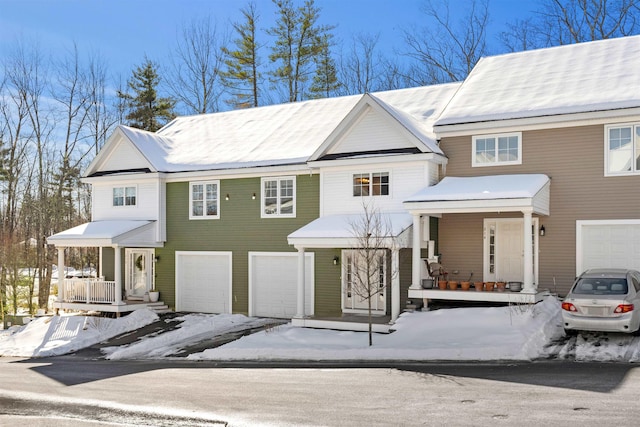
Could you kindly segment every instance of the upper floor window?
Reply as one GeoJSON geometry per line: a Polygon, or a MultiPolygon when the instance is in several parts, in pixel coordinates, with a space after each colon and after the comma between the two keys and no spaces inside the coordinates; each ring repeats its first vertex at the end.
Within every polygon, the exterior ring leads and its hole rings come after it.
{"type": "Polygon", "coordinates": [[[640,123],[635,125],[611,126],[606,126],[606,147],[605,152],[606,158],[605,162],[607,175],[629,174],[636,174],[640,173],[640,123]]]}
{"type": "Polygon", "coordinates": [[[295,195],[297,191],[295,187],[296,183],[295,177],[281,177],[277,178],[262,178],[262,213],[261,217],[295,217],[296,211],[295,195]]]}
{"type": "Polygon", "coordinates": [[[210,181],[208,182],[194,182],[190,183],[190,219],[215,219],[219,218],[219,181],[210,181]]]}
{"type": "Polygon", "coordinates": [[[361,173],[353,175],[353,196],[382,196],[389,195],[389,187],[390,181],[388,172],[376,172],[374,173],[361,173]]]}
{"type": "Polygon", "coordinates": [[[130,186],[128,187],[113,187],[113,206],[136,206],[136,186],[130,186]]]}
{"type": "Polygon", "coordinates": [[[510,134],[504,134],[477,136],[472,137],[473,145],[472,166],[488,166],[522,164],[522,137],[521,133],[512,133],[510,134]]]}

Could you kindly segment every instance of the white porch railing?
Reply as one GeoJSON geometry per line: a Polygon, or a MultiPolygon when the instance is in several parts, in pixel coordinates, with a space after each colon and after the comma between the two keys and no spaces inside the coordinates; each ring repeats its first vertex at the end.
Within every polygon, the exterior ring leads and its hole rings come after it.
{"type": "Polygon", "coordinates": [[[65,279],[63,282],[63,287],[62,291],[63,301],[68,302],[103,303],[114,303],[116,300],[115,294],[116,286],[116,281],[109,281],[93,279],[65,279]]]}

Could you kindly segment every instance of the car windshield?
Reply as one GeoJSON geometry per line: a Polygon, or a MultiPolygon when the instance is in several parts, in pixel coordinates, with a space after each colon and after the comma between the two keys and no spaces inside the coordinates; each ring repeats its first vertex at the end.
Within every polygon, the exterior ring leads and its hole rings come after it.
{"type": "Polygon", "coordinates": [[[574,294],[608,295],[622,295],[627,294],[628,290],[626,279],[622,278],[583,278],[578,281],[573,290],[574,294]]]}

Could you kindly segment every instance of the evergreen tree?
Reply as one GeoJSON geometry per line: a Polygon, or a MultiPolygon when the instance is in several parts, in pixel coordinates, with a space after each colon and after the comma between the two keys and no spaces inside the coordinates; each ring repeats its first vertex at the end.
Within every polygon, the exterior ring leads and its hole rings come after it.
{"type": "Polygon", "coordinates": [[[270,61],[280,65],[271,73],[274,84],[284,84],[288,103],[300,100],[304,91],[303,86],[313,72],[314,61],[322,51],[322,41],[325,34],[335,27],[329,26],[321,26],[317,24],[320,9],[316,7],[313,0],[305,0],[303,7],[294,7],[292,0],[273,0],[277,7],[279,16],[274,27],[266,31],[270,35],[276,37],[271,53],[269,57],[270,61]]]}
{"type": "Polygon", "coordinates": [[[336,95],[337,91],[342,86],[337,77],[335,62],[330,53],[330,36],[325,33],[320,42],[321,50],[318,56],[315,60],[316,66],[316,72],[313,78],[312,84],[309,90],[309,98],[327,98],[336,95]]]}
{"type": "Polygon", "coordinates": [[[167,122],[175,117],[173,110],[175,104],[175,100],[169,97],[158,97],[157,88],[160,82],[160,78],[157,71],[157,66],[150,60],[145,58],[144,64],[138,67],[133,71],[131,79],[128,82],[128,87],[134,94],[118,91],[117,96],[125,101],[128,112],[125,117],[128,125],[141,129],[154,132],[159,129],[167,122]]]}
{"type": "Polygon", "coordinates": [[[256,42],[256,25],[259,17],[257,13],[255,3],[251,3],[241,11],[244,17],[244,23],[240,24],[236,23],[233,27],[239,37],[234,42],[236,47],[233,51],[223,46],[222,51],[226,56],[224,63],[226,67],[221,74],[224,83],[233,97],[225,102],[236,108],[258,107],[259,103],[259,90],[258,85],[260,78],[260,74],[258,70],[260,63],[258,52],[261,46],[256,42]]]}

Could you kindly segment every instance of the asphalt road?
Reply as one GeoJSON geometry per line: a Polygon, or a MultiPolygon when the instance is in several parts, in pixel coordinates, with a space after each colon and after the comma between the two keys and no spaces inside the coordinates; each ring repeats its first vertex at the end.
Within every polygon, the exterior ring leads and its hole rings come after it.
{"type": "Polygon", "coordinates": [[[195,425],[266,426],[382,426],[464,425],[483,426],[509,425],[530,426],[571,424],[585,426],[636,426],[639,418],[640,368],[630,364],[600,364],[550,361],[546,362],[507,364],[361,363],[224,363],[177,361],[118,361],[90,360],[69,356],[35,360],[0,358],[0,425],[67,426],[118,425],[190,426],[195,425]]]}

